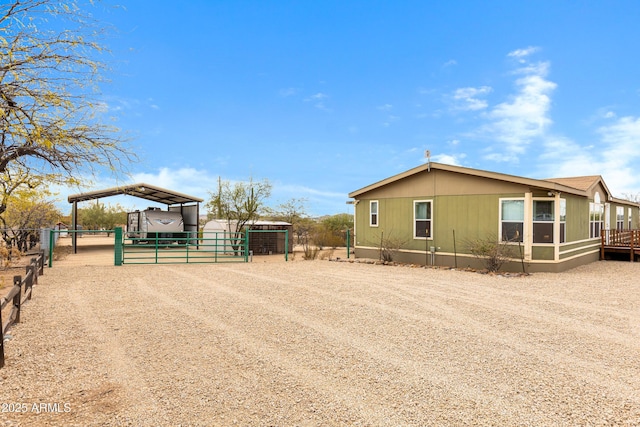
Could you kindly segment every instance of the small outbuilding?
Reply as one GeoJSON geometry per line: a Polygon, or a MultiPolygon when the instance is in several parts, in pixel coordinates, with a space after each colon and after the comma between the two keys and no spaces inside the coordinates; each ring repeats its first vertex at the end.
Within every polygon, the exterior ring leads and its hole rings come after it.
{"type": "MultiPolygon", "coordinates": [[[[249,249],[254,255],[284,254],[286,246],[289,253],[293,253],[293,235],[292,224],[281,221],[270,221],[259,220],[250,222],[245,225],[245,230],[249,230],[249,249]]],[[[214,234],[218,234],[222,238],[230,238],[232,230],[235,230],[235,222],[230,222],[223,219],[216,219],[206,223],[203,229],[203,238],[212,238],[214,234]]]]}

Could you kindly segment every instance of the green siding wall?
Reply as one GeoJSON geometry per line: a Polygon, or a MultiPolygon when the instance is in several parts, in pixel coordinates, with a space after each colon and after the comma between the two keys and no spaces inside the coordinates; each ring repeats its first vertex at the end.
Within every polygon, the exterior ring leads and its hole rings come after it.
{"type": "Polygon", "coordinates": [[[449,252],[468,253],[467,247],[469,242],[476,239],[498,238],[498,229],[499,201],[500,197],[522,197],[522,193],[509,195],[465,195],[429,197],[393,198],[378,200],[379,208],[378,227],[369,227],[369,200],[361,199],[356,210],[357,234],[356,239],[357,245],[378,247],[382,238],[395,240],[403,243],[402,248],[423,251],[430,246],[440,247],[439,251],[449,252]],[[433,200],[432,238],[426,240],[413,238],[414,200],[433,200]],[[455,229],[455,249],[453,234],[455,229]]]}
{"type": "Polygon", "coordinates": [[[589,201],[583,197],[565,195],[566,205],[566,242],[580,241],[589,238],[589,201]]]}
{"type": "Polygon", "coordinates": [[[532,246],[532,260],[554,260],[554,247],[542,246],[532,246]]]}

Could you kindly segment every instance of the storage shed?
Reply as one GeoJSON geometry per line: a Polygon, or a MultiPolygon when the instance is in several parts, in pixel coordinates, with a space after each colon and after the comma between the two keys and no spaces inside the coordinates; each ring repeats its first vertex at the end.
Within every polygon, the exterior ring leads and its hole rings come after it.
{"type": "MultiPolygon", "coordinates": [[[[249,245],[249,249],[254,255],[269,254],[285,254],[285,246],[288,246],[288,253],[293,253],[293,235],[292,224],[281,221],[269,221],[260,220],[251,222],[245,224],[245,230],[250,230],[249,245]],[[288,244],[285,245],[285,239],[288,234],[288,244]],[[284,233],[285,229],[288,233],[284,233]]],[[[203,229],[203,238],[210,238],[215,233],[219,234],[221,238],[228,238],[232,230],[235,230],[235,222],[230,223],[226,220],[222,219],[215,219],[206,223],[203,229]]]]}

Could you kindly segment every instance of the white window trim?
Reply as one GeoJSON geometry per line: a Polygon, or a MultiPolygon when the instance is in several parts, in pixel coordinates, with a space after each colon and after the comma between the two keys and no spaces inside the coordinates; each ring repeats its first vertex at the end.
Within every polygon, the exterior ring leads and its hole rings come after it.
{"type": "MultiPolygon", "coordinates": [[[[589,239],[600,239],[600,229],[604,228],[605,218],[605,208],[604,204],[593,201],[594,202],[589,202],[589,239]],[[595,212],[596,208],[599,212],[600,216],[599,221],[592,221],[592,212],[595,212]],[[597,230],[593,228],[595,224],[599,224],[599,229],[597,230]],[[592,229],[594,232],[593,234],[597,234],[597,236],[592,236],[592,229]]],[[[598,201],[599,199],[598,192],[596,194],[598,201]]]]}
{"type": "MultiPolygon", "coordinates": [[[[535,220],[535,216],[532,210],[532,231],[533,229],[533,224],[540,223],[547,224],[552,223],[554,231],[555,229],[556,210],[558,210],[558,218],[560,217],[559,212],[560,207],[556,205],[554,197],[536,197],[532,198],[532,202],[541,201],[549,201],[553,202],[553,207],[554,213],[552,221],[535,220]]],[[[549,243],[534,242],[532,241],[534,246],[556,246],[556,237],[555,235],[551,237],[553,241],[549,243]]],[[[559,221],[559,223],[565,223],[565,235],[566,233],[566,221],[559,221]]],[[[532,208],[533,210],[534,203],[532,203],[532,208]]],[[[558,240],[560,240],[560,236],[558,236],[558,240]]]]}
{"type": "Polygon", "coordinates": [[[434,217],[433,206],[433,199],[428,199],[424,200],[413,200],[413,240],[433,240],[434,229],[433,224],[434,226],[434,222],[433,215],[434,217]],[[429,212],[431,213],[431,217],[426,221],[430,221],[430,235],[427,237],[417,237],[416,234],[416,203],[429,203],[430,207],[429,212]]]}
{"type": "Polygon", "coordinates": [[[566,244],[567,242],[566,236],[567,230],[566,219],[567,215],[566,211],[567,207],[567,203],[565,198],[559,198],[559,202],[557,218],[559,219],[559,224],[564,224],[564,228],[558,227],[560,235],[559,237],[558,244],[566,244]],[[564,201],[564,214],[565,219],[562,221],[562,205],[564,201]]]}
{"type": "Polygon", "coordinates": [[[515,245],[522,244],[526,241],[525,236],[527,233],[527,229],[525,220],[527,217],[527,203],[524,197],[514,197],[510,198],[499,198],[499,213],[498,217],[499,227],[498,242],[503,243],[515,245]],[[524,205],[524,211],[522,223],[523,223],[523,231],[522,242],[508,242],[502,240],[503,233],[502,226],[503,221],[502,218],[502,211],[503,201],[522,201],[524,205]]]}
{"type": "Polygon", "coordinates": [[[369,218],[370,222],[369,223],[371,227],[378,227],[380,222],[380,205],[378,200],[371,200],[369,204],[369,218]],[[372,221],[373,218],[372,207],[375,202],[376,208],[376,213],[375,211],[376,218],[376,222],[374,225],[372,221]]]}

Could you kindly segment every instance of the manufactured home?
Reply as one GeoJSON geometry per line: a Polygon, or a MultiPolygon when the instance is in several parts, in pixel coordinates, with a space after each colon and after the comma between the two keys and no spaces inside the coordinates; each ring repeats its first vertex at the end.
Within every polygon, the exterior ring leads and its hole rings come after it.
{"type": "Polygon", "coordinates": [[[394,261],[430,265],[481,268],[482,262],[470,252],[471,242],[485,240],[512,245],[517,257],[503,266],[502,270],[535,272],[544,271],[557,272],[598,260],[600,256],[602,230],[637,229],[639,224],[640,204],[613,197],[601,176],[542,179],[534,179],[431,162],[364,187],[349,194],[355,207],[355,258],[379,258],[384,242],[393,241],[394,261]]]}

